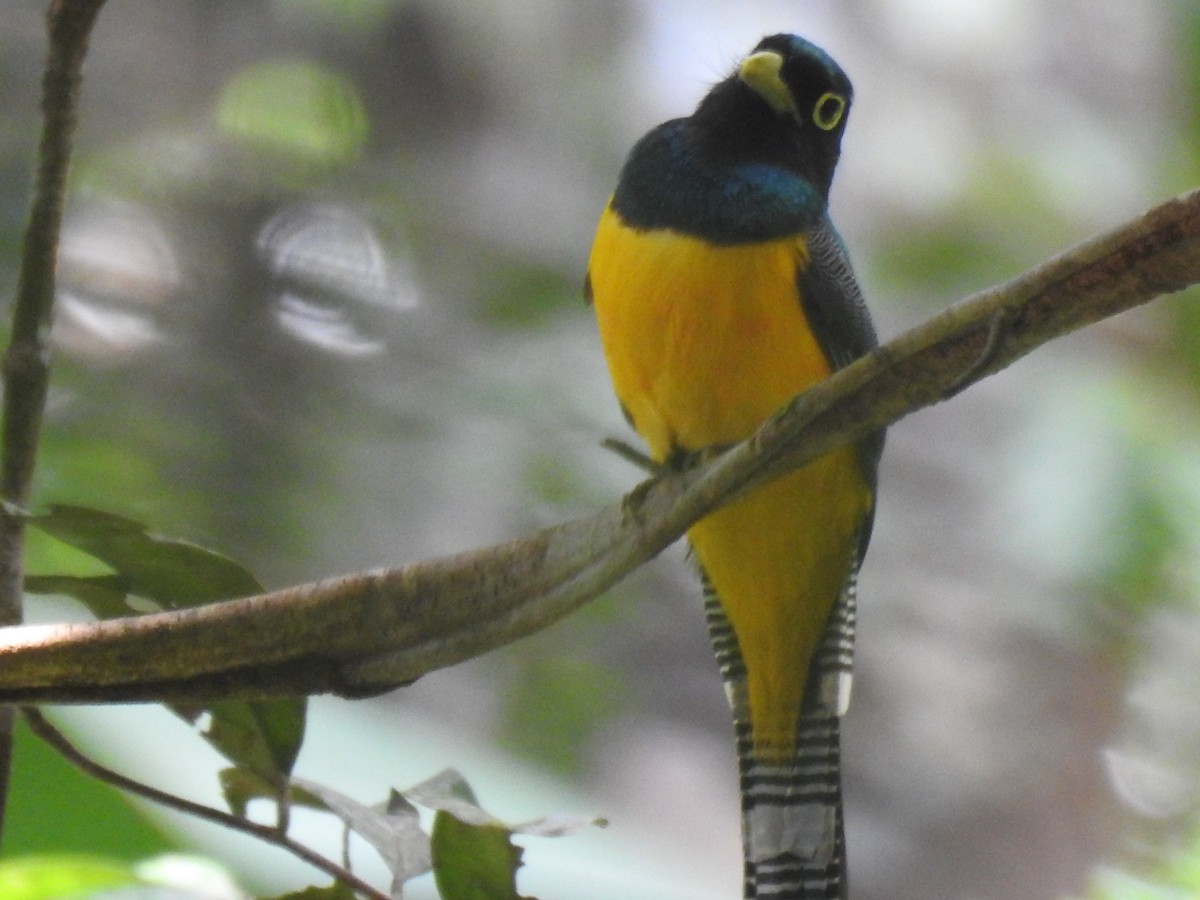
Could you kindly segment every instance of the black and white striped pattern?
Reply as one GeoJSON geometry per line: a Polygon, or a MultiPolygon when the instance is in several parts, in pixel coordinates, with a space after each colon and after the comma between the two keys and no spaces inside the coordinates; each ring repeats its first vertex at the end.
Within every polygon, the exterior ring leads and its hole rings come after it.
{"type": "Polygon", "coordinates": [[[847,712],[850,700],[857,620],[857,570],[852,570],[840,596],[832,611],[821,641],[816,648],[811,668],[810,683],[816,684],[817,694],[806,701],[806,708],[815,704],[816,708],[839,717],[847,712]]]}
{"type": "Polygon", "coordinates": [[[789,761],[764,763],[755,757],[750,724],[745,665],[734,632],[710,583],[705,578],[705,612],[713,648],[723,677],[734,719],[742,804],[745,893],[746,900],[837,900],[846,896],[845,853],[841,791],[839,718],[848,704],[856,617],[855,579],[852,574],[838,600],[812,662],[804,704],[798,724],[794,754],[789,761]]]}

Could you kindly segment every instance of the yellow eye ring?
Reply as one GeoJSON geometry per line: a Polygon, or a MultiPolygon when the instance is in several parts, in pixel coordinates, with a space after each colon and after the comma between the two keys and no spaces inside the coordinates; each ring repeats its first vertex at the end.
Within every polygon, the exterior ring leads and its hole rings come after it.
{"type": "Polygon", "coordinates": [[[812,117],[814,124],[819,128],[826,131],[831,130],[837,126],[843,117],[846,107],[846,100],[843,95],[832,92],[825,92],[817,101],[813,108],[812,117]]]}

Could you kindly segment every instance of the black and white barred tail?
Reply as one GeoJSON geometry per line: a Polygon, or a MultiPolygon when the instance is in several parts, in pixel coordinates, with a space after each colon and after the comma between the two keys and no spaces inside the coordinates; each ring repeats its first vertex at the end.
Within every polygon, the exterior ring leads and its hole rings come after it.
{"type": "Polygon", "coordinates": [[[755,757],[750,724],[745,664],[736,637],[710,584],[705,579],[705,611],[712,644],[726,687],[734,719],[741,793],[744,864],[744,897],[748,900],[836,900],[846,897],[846,864],[840,766],[840,719],[849,702],[856,616],[855,578],[852,574],[835,606],[812,661],[792,759],[766,763],[755,757]]]}

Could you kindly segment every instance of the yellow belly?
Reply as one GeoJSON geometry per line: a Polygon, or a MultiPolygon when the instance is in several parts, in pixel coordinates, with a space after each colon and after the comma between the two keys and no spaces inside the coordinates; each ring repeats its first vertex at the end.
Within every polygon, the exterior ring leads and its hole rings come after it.
{"type": "MultiPolygon", "coordinates": [[[[636,231],[625,226],[611,207],[602,216],[588,267],[600,333],[616,393],[657,460],[665,459],[675,448],[691,450],[743,440],[788,399],[829,374],[829,367],[806,321],[798,294],[797,275],[808,262],[802,238],[786,238],[763,244],[714,247],[698,239],[667,231],[636,231]]],[[[851,566],[855,532],[870,507],[871,497],[852,448],[842,448],[738,500],[697,523],[688,533],[696,556],[714,586],[737,638],[747,672],[751,730],[756,750],[768,758],[790,756],[811,654],[851,566]]]]}

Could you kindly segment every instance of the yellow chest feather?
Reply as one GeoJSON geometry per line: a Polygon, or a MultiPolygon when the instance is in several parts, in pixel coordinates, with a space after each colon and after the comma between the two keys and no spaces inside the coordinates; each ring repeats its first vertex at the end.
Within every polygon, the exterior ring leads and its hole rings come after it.
{"type": "Polygon", "coordinates": [[[714,247],[698,239],[667,231],[637,232],[624,226],[613,212],[607,211],[601,221],[591,258],[590,272],[599,327],[617,395],[655,455],[661,459],[675,446],[692,449],[742,440],[790,397],[829,374],[828,366],[807,326],[797,294],[796,277],[807,261],[806,247],[800,238],[787,238],[760,245],[714,247]]]}

